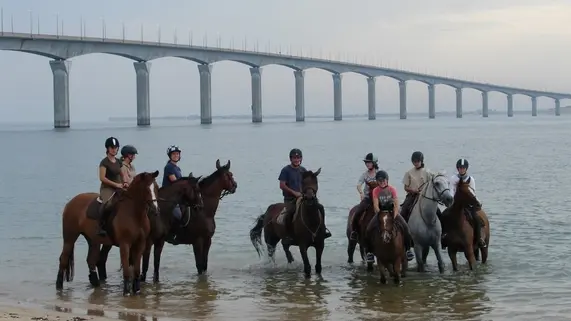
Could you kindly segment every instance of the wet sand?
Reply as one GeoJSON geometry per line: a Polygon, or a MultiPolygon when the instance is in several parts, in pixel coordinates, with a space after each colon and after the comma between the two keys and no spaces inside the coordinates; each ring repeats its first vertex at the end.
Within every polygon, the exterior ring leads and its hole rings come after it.
{"type": "Polygon", "coordinates": [[[21,321],[84,321],[88,320],[99,321],[103,321],[116,320],[110,318],[80,315],[72,313],[51,311],[50,310],[32,307],[16,303],[12,305],[0,305],[0,321],[12,321],[16,320],[21,321]]]}

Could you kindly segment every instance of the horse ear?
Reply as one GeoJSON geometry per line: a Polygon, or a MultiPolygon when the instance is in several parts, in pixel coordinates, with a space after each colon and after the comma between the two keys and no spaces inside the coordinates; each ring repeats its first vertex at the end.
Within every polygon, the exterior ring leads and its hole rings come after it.
{"type": "Polygon", "coordinates": [[[193,174],[191,171],[188,176],[188,178],[193,178],[193,174]]]}
{"type": "Polygon", "coordinates": [[[219,169],[220,169],[221,165],[220,166],[220,161],[221,160],[217,159],[216,164],[216,168],[219,169]]]}
{"type": "Polygon", "coordinates": [[[321,173],[321,166],[315,173],[314,171],[314,175],[317,176],[321,173]]]}
{"type": "Polygon", "coordinates": [[[153,178],[154,178],[158,177],[159,173],[159,172],[157,169],[156,171],[152,173],[153,178]]]}
{"type": "Polygon", "coordinates": [[[197,182],[201,180],[200,179],[204,176],[203,175],[199,175],[201,176],[196,177],[196,180],[197,182]]]}
{"type": "Polygon", "coordinates": [[[227,163],[224,167],[226,167],[226,169],[228,169],[229,171],[231,163],[229,159],[227,163]]]}

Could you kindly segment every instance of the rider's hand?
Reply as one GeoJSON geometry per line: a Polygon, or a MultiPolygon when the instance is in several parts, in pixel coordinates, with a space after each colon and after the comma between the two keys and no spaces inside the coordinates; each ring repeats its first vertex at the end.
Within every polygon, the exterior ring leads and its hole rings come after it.
{"type": "Polygon", "coordinates": [[[123,188],[123,184],[121,183],[116,183],[115,186],[116,188],[121,189],[123,188]]]}
{"type": "Polygon", "coordinates": [[[294,191],[293,195],[297,198],[301,197],[302,195],[300,192],[294,191]]]}
{"type": "Polygon", "coordinates": [[[129,183],[126,183],[126,182],[122,184],[122,188],[126,189],[127,187],[128,189],[129,183]]]}
{"type": "Polygon", "coordinates": [[[364,198],[364,193],[360,193],[360,199],[361,201],[364,200],[365,196],[364,198]]]}

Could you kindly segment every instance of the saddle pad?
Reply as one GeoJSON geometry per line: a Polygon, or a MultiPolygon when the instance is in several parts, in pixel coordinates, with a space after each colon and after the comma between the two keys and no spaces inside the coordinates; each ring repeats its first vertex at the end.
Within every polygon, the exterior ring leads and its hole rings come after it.
{"type": "Polygon", "coordinates": [[[99,197],[95,199],[88,205],[88,207],[86,212],[86,216],[90,219],[97,220],[99,220],[101,216],[100,209],[101,205],[102,207],[102,202],[101,204],[100,199],[99,197]]]}

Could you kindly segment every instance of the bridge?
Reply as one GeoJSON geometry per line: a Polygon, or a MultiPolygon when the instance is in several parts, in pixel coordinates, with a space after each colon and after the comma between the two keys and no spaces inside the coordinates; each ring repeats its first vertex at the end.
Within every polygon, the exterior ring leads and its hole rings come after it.
{"type": "Polygon", "coordinates": [[[54,128],[70,128],[69,77],[71,65],[70,58],[93,53],[104,53],[125,57],[133,60],[136,74],[137,126],[150,126],[150,117],[149,82],[151,61],[158,58],[175,57],[197,62],[200,76],[200,114],[201,124],[212,124],[211,89],[211,74],[214,63],[221,61],[234,61],[250,66],[252,93],[252,123],[262,122],[262,100],[261,79],[263,66],[272,65],[286,66],[293,70],[295,82],[295,101],[296,121],[305,121],[304,84],[304,71],[311,68],[317,68],[328,71],[332,74],[334,94],[334,120],[338,121],[342,120],[342,74],[349,72],[357,73],[367,77],[368,89],[368,119],[372,120],[376,119],[375,100],[375,78],[382,76],[394,79],[399,82],[399,107],[400,119],[407,119],[407,81],[412,80],[424,83],[428,86],[428,118],[435,118],[435,85],[446,85],[456,89],[456,118],[462,118],[462,92],[464,88],[476,89],[482,93],[482,117],[488,117],[488,93],[494,91],[504,93],[507,98],[507,117],[513,117],[513,96],[518,94],[530,97],[532,102],[532,115],[537,117],[537,97],[548,97],[555,101],[555,115],[560,116],[561,99],[571,99],[571,94],[517,88],[457,79],[368,65],[284,54],[192,45],[143,41],[100,37],[73,36],[9,32],[3,30],[0,34],[0,50],[25,52],[50,58],[50,66],[53,73],[54,107],[54,128]]]}

